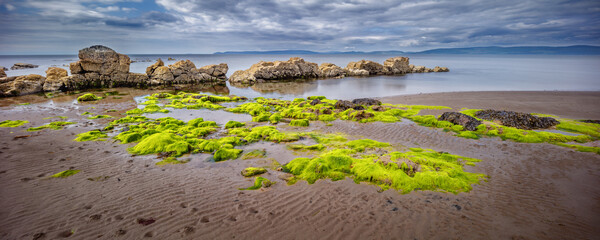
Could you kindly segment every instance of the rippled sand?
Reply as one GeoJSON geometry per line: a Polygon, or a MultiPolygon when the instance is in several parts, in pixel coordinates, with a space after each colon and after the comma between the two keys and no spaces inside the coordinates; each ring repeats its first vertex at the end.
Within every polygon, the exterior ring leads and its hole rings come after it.
{"type": "MultiPolygon", "coordinates": [[[[55,98],[52,103],[38,96],[31,96],[0,100],[0,119],[28,119],[31,124],[16,128],[0,128],[0,239],[54,239],[69,235],[74,239],[137,239],[148,237],[159,239],[523,239],[595,239],[600,232],[600,154],[578,152],[549,144],[531,144],[502,141],[498,138],[466,139],[455,137],[438,129],[422,127],[408,121],[396,123],[359,123],[336,120],[331,127],[318,122],[305,129],[326,132],[342,132],[353,137],[364,137],[392,143],[397,146],[429,148],[483,160],[466,170],[490,175],[489,181],[475,186],[471,192],[458,194],[418,191],[403,195],[393,190],[379,192],[377,185],[356,184],[350,179],[339,181],[321,180],[312,185],[302,181],[290,186],[278,178],[283,173],[271,170],[264,176],[278,183],[270,188],[254,191],[241,191],[237,188],[252,186],[252,180],[241,176],[239,171],[250,166],[271,166],[274,159],[283,164],[303,154],[287,151],[285,145],[264,142],[248,145],[244,149],[267,149],[267,158],[246,160],[239,159],[216,163],[207,161],[209,154],[188,155],[192,162],[178,165],[156,166],[156,155],[132,157],[125,149],[129,146],[111,142],[74,142],[75,134],[99,128],[111,119],[89,120],[79,114],[88,111],[104,115],[107,109],[118,110],[109,114],[115,116],[135,106],[132,96],[150,93],[142,90],[128,90],[131,94],[119,99],[110,98],[95,104],[73,104],[74,95],[55,98]],[[50,122],[42,117],[65,116],[78,123],[57,131],[23,132],[27,128],[50,122]],[[50,179],[50,175],[70,168],[81,169],[80,173],[65,179],[50,179]],[[137,223],[140,218],[157,220],[147,226],[137,223]],[[15,106],[20,102],[33,102],[26,106],[15,106]],[[87,178],[96,178],[103,181],[91,181],[87,178]]],[[[473,92],[429,94],[384,98],[383,102],[477,108],[491,108],[552,114],[571,118],[600,119],[600,92],[473,92]]],[[[202,118],[224,119],[216,113],[204,111],[202,118]]],[[[280,123],[281,130],[300,130],[280,123]]]]}

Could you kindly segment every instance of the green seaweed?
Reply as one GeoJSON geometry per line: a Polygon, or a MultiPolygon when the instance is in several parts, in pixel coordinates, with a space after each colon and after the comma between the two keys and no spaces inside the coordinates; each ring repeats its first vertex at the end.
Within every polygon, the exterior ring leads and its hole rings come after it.
{"type": "Polygon", "coordinates": [[[29,123],[29,121],[25,120],[5,120],[1,122],[0,123],[0,127],[18,127],[23,125],[27,123],[29,123]]]}
{"type": "Polygon", "coordinates": [[[190,161],[188,160],[178,160],[177,158],[173,157],[167,157],[160,161],[155,164],[155,165],[162,166],[160,165],[178,164],[184,164],[190,161]]]}
{"type": "Polygon", "coordinates": [[[253,176],[262,174],[267,172],[268,171],[264,168],[256,167],[248,167],[241,171],[241,175],[245,177],[251,177],[253,176]]]}
{"type": "Polygon", "coordinates": [[[107,135],[98,130],[94,130],[90,131],[78,134],[76,139],[73,140],[75,141],[81,142],[88,141],[106,141],[108,137],[107,135]]]}
{"type": "Polygon", "coordinates": [[[74,175],[81,171],[79,170],[68,170],[64,171],[57,173],[53,175],[50,176],[53,178],[66,178],[73,175],[74,175]]]}
{"type": "Polygon", "coordinates": [[[322,144],[307,145],[301,144],[290,144],[288,145],[287,145],[289,149],[296,150],[303,150],[320,151],[326,149],[326,147],[322,144]]]}
{"type": "Polygon", "coordinates": [[[55,130],[60,130],[64,127],[63,126],[74,124],[75,124],[75,122],[71,122],[57,121],[58,122],[53,122],[37,127],[32,127],[27,129],[27,131],[31,132],[34,131],[39,131],[47,128],[55,130]]]}
{"type": "Polygon", "coordinates": [[[275,183],[263,177],[256,177],[253,186],[246,188],[239,188],[239,190],[256,190],[262,188],[262,187],[267,188],[274,184],[275,183]]]}
{"type": "Polygon", "coordinates": [[[229,121],[225,124],[225,128],[227,129],[234,128],[244,127],[245,125],[245,123],[241,123],[236,121],[229,121]]]}
{"type": "Polygon", "coordinates": [[[52,116],[54,117],[49,117],[43,118],[44,120],[53,119],[51,118],[55,118],[64,119],[62,120],[69,118],[65,116],[52,116]]]}
{"type": "Polygon", "coordinates": [[[241,158],[242,159],[248,159],[259,158],[263,158],[267,155],[266,150],[263,149],[263,150],[256,149],[245,153],[241,158]]]}
{"type": "Polygon", "coordinates": [[[88,119],[100,119],[109,118],[113,118],[112,116],[108,115],[98,115],[94,116],[89,116],[88,119]]]}
{"type": "Polygon", "coordinates": [[[232,159],[237,159],[241,154],[243,150],[239,149],[234,149],[232,145],[228,145],[230,146],[225,146],[215,151],[213,158],[217,162],[232,159]]]}
{"type": "Polygon", "coordinates": [[[160,133],[155,133],[147,137],[140,141],[137,145],[133,147],[128,149],[131,153],[141,155],[149,154],[154,153],[169,152],[173,152],[177,157],[189,151],[189,145],[183,137],[167,132],[158,132],[160,133]]]}
{"type": "Polygon", "coordinates": [[[576,150],[580,152],[590,152],[598,154],[600,154],[600,147],[582,146],[583,145],[572,144],[558,143],[554,143],[554,144],[559,146],[571,148],[576,150]]]}
{"type": "Polygon", "coordinates": [[[350,148],[359,152],[362,152],[366,150],[364,149],[383,148],[392,146],[388,143],[380,142],[374,140],[368,139],[359,139],[357,140],[350,141],[345,144],[345,145],[350,148]]]}
{"type": "Polygon", "coordinates": [[[82,95],[77,98],[78,101],[96,101],[102,99],[102,97],[99,97],[91,93],[87,93],[87,94],[82,95]]]}
{"type": "Polygon", "coordinates": [[[289,125],[292,126],[306,127],[309,126],[309,120],[303,119],[295,119],[297,120],[292,120],[289,125]]]}

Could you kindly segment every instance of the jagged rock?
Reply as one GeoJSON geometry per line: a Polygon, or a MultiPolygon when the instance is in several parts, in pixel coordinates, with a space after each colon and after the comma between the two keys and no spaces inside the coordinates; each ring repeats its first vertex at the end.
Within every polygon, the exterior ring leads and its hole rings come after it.
{"type": "Polygon", "coordinates": [[[7,73],[6,75],[4,67],[0,67],[0,78],[1,78],[7,77],[7,73]]]}
{"type": "Polygon", "coordinates": [[[365,76],[363,70],[367,71],[369,74],[367,75],[380,75],[384,73],[384,69],[383,65],[380,64],[372,61],[366,60],[360,60],[362,61],[354,62],[350,62],[345,69],[347,73],[347,75],[356,76],[365,76]]]}
{"type": "Polygon", "coordinates": [[[381,101],[375,99],[369,98],[361,98],[357,99],[354,99],[352,102],[353,104],[369,106],[374,105],[381,105],[381,101]]]}
{"type": "Polygon", "coordinates": [[[46,81],[44,82],[43,89],[45,91],[57,91],[64,87],[65,86],[65,82],[67,79],[68,73],[66,69],[55,67],[51,67],[46,70],[46,81]]]}
{"type": "Polygon", "coordinates": [[[436,72],[449,72],[449,69],[446,67],[441,67],[437,66],[431,71],[436,72]]]}
{"type": "Polygon", "coordinates": [[[146,68],[146,74],[149,76],[151,76],[156,68],[163,66],[164,66],[164,62],[159,58],[158,60],[157,58],[157,62],[146,68]]]}
{"type": "Polygon", "coordinates": [[[523,129],[529,130],[534,129],[542,129],[551,127],[556,125],[560,123],[560,122],[553,118],[549,117],[542,117],[534,116],[530,114],[510,111],[500,111],[488,109],[476,112],[475,116],[479,118],[491,121],[500,121],[502,125],[507,126],[523,129]]]}
{"type": "Polygon", "coordinates": [[[81,50],[79,52],[79,61],[74,64],[71,64],[71,73],[74,74],[97,73],[100,75],[111,76],[115,74],[123,73],[127,74],[129,71],[130,60],[128,56],[118,53],[107,47],[99,45],[95,45],[81,50]]]}
{"type": "Polygon", "coordinates": [[[4,97],[24,95],[40,92],[42,91],[45,79],[43,76],[35,74],[29,74],[31,75],[18,76],[12,81],[7,82],[0,84],[0,97],[4,97]]]}
{"type": "Polygon", "coordinates": [[[11,70],[27,69],[32,68],[36,68],[40,66],[36,65],[27,63],[15,63],[11,68],[11,70]]]}
{"type": "Polygon", "coordinates": [[[169,68],[175,78],[179,77],[180,75],[187,74],[193,71],[196,71],[195,73],[197,73],[196,66],[195,67],[194,63],[189,60],[180,60],[171,65],[169,65],[169,68]]]}
{"type": "Polygon", "coordinates": [[[409,66],[409,58],[407,57],[393,57],[385,60],[383,65],[384,69],[383,69],[385,74],[391,75],[396,74],[404,74],[412,72],[410,67],[409,66]]]}
{"type": "Polygon", "coordinates": [[[470,116],[462,113],[456,112],[445,112],[437,119],[439,120],[446,121],[463,126],[465,130],[471,131],[475,131],[476,129],[482,122],[473,117],[470,116]]]}
{"type": "Polygon", "coordinates": [[[346,73],[342,68],[334,64],[330,63],[322,63],[319,67],[319,76],[323,78],[340,78],[345,77],[346,73]]]}
{"type": "Polygon", "coordinates": [[[412,70],[411,72],[414,73],[421,73],[426,72],[426,69],[428,69],[424,66],[418,66],[410,65],[412,70]]]}
{"type": "Polygon", "coordinates": [[[174,76],[169,67],[163,66],[158,66],[149,77],[153,85],[159,84],[167,82],[174,80],[174,76]]]}
{"type": "Polygon", "coordinates": [[[262,61],[253,65],[248,70],[240,70],[233,73],[229,80],[230,82],[243,83],[253,83],[258,81],[279,80],[309,78],[317,78],[319,75],[319,69],[317,63],[306,62],[301,58],[295,57],[290,59],[287,61],[266,62],[262,61]]]}
{"type": "Polygon", "coordinates": [[[228,71],[228,65],[225,63],[219,63],[221,64],[216,64],[204,66],[205,67],[198,68],[198,72],[200,73],[204,73],[208,74],[208,75],[218,79],[225,80],[226,78],[226,74],[228,71]]]}
{"type": "Polygon", "coordinates": [[[4,77],[0,78],[0,84],[14,81],[18,76],[14,76],[10,77],[4,77]]]}

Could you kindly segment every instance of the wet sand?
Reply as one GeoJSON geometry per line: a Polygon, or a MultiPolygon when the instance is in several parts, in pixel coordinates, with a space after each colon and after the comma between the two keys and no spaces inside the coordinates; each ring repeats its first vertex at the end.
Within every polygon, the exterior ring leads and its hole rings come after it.
{"type": "MultiPolygon", "coordinates": [[[[111,120],[107,119],[90,120],[79,115],[85,111],[103,115],[108,108],[118,110],[107,114],[115,116],[134,107],[132,96],[143,94],[144,90],[133,90],[121,99],[106,99],[94,104],[75,104],[72,96],[57,97],[52,104],[36,96],[0,100],[1,119],[30,120],[30,124],[15,128],[0,128],[0,239],[60,239],[73,232],[69,239],[404,239],[596,239],[600,234],[600,154],[578,152],[549,144],[531,144],[502,141],[498,138],[462,139],[437,129],[422,127],[409,122],[360,124],[355,122],[335,121],[331,127],[317,122],[305,130],[278,124],[279,129],[331,132],[342,132],[355,137],[365,137],[392,143],[397,146],[429,148],[483,160],[474,167],[467,166],[466,170],[490,175],[489,181],[474,186],[471,192],[457,194],[423,191],[401,194],[394,190],[379,192],[379,187],[365,183],[356,184],[350,179],[340,181],[320,180],[311,186],[302,181],[290,186],[279,178],[283,173],[271,170],[263,176],[277,182],[272,188],[253,191],[241,191],[237,188],[252,186],[252,179],[242,177],[239,171],[250,166],[273,166],[273,160],[283,164],[305,153],[290,153],[284,145],[265,142],[248,145],[243,149],[267,149],[267,158],[245,160],[239,159],[216,163],[207,161],[209,154],[186,155],[191,161],[187,164],[159,166],[155,155],[131,156],[126,149],[130,145],[111,142],[74,142],[75,134],[99,128],[111,120]],[[23,130],[50,122],[41,118],[59,115],[77,123],[59,131],[47,130],[31,133],[23,130]],[[70,168],[81,169],[80,173],[65,179],[53,179],[48,176],[70,168]],[[137,223],[140,218],[157,220],[147,226],[137,223]],[[24,101],[35,103],[24,107],[13,105],[24,101]],[[24,134],[30,137],[13,139],[24,134]]],[[[543,113],[578,119],[599,119],[600,92],[470,92],[413,95],[383,98],[384,102],[409,104],[444,105],[456,108],[490,108],[543,113]]]]}

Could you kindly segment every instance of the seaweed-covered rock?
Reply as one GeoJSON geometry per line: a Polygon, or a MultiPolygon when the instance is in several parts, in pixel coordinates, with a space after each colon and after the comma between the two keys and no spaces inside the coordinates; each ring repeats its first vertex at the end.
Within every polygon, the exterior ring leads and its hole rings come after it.
{"type": "Polygon", "coordinates": [[[528,130],[535,129],[542,129],[551,127],[560,123],[555,118],[547,117],[542,117],[534,116],[530,114],[510,111],[500,111],[489,109],[476,112],[475,116],[479,118],[491,121],[500,121],[502,125],[507,126],[528,130]]]}
{"type": "Polygon", "coordinates": [[[369,98],[361,98],[357,99],[354,99],[352,102],[353,104],[369,106],[374,105],[381,105],[381,101],[375,99],[369,98]]]}
{"type": "Polygon", "coordinates": [[[407,57],[391,57],[393,58],[386,59],[383,64],[384,68],[383,70],[385,74],[391,75],[398,74],[403,74],[412,72],[409,66],[409,58],[407,57]]]}
{"type": "Polygon", "coordinates": [[[384,73],[384,66],[376,62],[371,61],[367,60],[360,60],[362,61],[348,63],[347,67],[345,68],[347,75],[352,76],[365,76],[365,71],[368,72],[368,75],[380,75],[384,73]]]}
{"type": "Polygon", "coordinates": [[[334,106],[335,109],[338,109],[345,110],[354,108],[356,105],[353,103],[349,101],[345,100],[338,100],[334,106]]]}
{"type": "Polygon", "coordinates": [[[462,113],[456,112],[445,112],[437,119],[439,120],[446,121],[463,126],[465,130],[471,131],[475,131],[476,129],[482,122],[473,117],[470,116],[462,113]]]}
{"type": "MultiPolygon", "coordinates": [[[[24,95],[36,93],[42,91],[45,79],[43,76],[35,74],[31,74],[29,75],[19,76],[10,81],[5,82],[0,85],[0,97],[6,97],[24,95]]],[[[12,79],[14,78],[6,78],[8,79],[12,79]]]]}
{"type": "Polygon", "coordinates": [[[51,67],[46,70],[46,81],[44,82],[43,89],[45,91],[56,91],[61,89],[65,84],[66,78],[68,75],[68,73],[66,69],[55,67],[51,67]]]}
{"type": "Polygon", "coordinates": [[[320,72],[319,76],[325,78],[340,78],[345,77],[346,73],[342,68],[334,64],[330,63],[322,63],[319,67],[319,72],[320,72]]]}
{"type": "Polygon", "coordinates": [[[253,176],[262,174],[267,172],[268,171],[264,168],[258,167],[248,167],[241,171],[241,175],[242,175],[245,177],[251,177],[253,176]]]}
{"type": "Polygon", "coordinates": [[[321,99],[316,98],[314,99],[310,102],[310,105],[314,106],[315,105],[323,103],[319,100],[321,99]]]}
{"type": "Polygon", "coordinates": [[[319,77],[319,69],[317,63],[307,62],[302,58],[294,57],[286,61],[282,61],[266,62],[262,61],[251,66],[249,69],[236,71],[229,79],[230,82],[241,83],[253,83],[262,81],[277,80],[285,80],[309,78],[315,78],[319,77]]]}
{"type": "Polygon", "coordinates": [[[353,113],[353,119],[357,121],[374,117],[374,114],[363,110],[360,110],[355,113],[353,113]]]}
{"type": "Polygon", "coordinates": [[[11,68],[11,70],[28,69],[32,68],[36,68],[40,66],[32,64],[26,63],[15,63],[11,68]]]}

